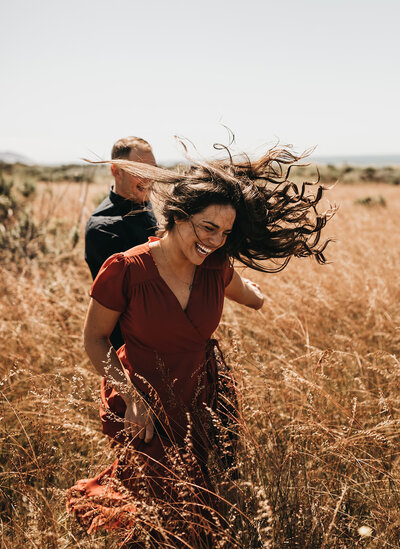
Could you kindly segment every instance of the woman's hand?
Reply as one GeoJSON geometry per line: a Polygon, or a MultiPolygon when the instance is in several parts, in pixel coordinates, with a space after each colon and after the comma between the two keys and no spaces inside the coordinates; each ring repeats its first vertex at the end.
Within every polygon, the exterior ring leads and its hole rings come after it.
{"type": "Polygon", "coordinates": [[[262,307],[264,303],[265,297],[261,290],[260,286],[256,283],[246,278],[242,278],[243,283],[245,284],[250,292],[253,293],[255,299],[258,300],[257,306],[252,307],[259,310],[262,307]]]}
{"type": "Polygon", "coordinates": [[[130,436],[137,437],[146,443],[150,442],[154,434],[153,415],[145,400],[134,389],[128,373],[119,359],[109,340],[109,335],[112,331],[121,313],[107,308],[92,298],[85,323],[84,338],[85,348],[98,373],[105,377],[109,386],[113,386],[124,400],[127,406],[124,418],[124,428],[130,436]]]}
{"type": "Polygon", "coordinates": [[[244,305],[257,310],[263,306],[265,297],[262,292],[259,285],[246,278],[242,278],[235,270],[231,281],[225,289],[225,296],[230,299],[244,305]]]}
{"type": "Polygon", "coordinates": [[[124,418],[124,428],[129,435],[142,439],[145,443],[149,443],[153,437],[154,433],[153,419],[153,415],[150,408],[143,398],[138,395],[137,397],[133,399],[125,400],[127,406],[124,418]]]}

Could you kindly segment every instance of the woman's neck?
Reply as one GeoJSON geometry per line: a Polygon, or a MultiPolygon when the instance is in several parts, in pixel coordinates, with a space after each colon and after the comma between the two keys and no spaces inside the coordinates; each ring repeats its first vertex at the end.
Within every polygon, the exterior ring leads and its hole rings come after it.
{"type": "Polygon", "coordinates": [[[175,270],[179,273],[186,273],[194,271],[195,267],[187,258],[183,253],[179,244],[179,235],[177,235],[172,232],[168,232],[160,241],[160,247],[166,261],[169,265],[170,268],[175,270]]]}

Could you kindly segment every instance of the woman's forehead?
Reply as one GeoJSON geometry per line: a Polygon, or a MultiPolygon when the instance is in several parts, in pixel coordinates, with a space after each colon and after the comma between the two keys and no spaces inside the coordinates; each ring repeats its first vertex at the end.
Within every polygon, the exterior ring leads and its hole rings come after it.
{"type": "Polygon", "coordinates": [[[204,209],[193,216],[197,221],[210,221],[215,224],[219,226],[228,225],[232,226],[234,222],[236,216],[236,212],[232,205],[212,204],[204,209]]]}

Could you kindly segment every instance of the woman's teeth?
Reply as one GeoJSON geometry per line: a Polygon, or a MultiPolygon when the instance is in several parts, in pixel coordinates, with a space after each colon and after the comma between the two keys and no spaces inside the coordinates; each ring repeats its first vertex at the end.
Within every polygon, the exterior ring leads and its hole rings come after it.
{"type": "Polygon", "coordinates": [[[195,245],[196,249],[200,254],[205,255],[206,255],[212,252],[212,250],[207,248],[203,246],[202,246],[196,242],[195,245]]]}

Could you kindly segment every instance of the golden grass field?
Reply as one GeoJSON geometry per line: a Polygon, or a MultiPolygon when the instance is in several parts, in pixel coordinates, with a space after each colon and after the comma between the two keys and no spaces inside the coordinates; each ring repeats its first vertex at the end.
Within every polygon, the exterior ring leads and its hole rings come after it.
{"type": "MultiPolygon", "coordinates": [[[[239,463],[242,474],[230,496],[237,510],[229,542],[224,547],[251,548],[400,548],[400,230],[400,187],[379,183],[339,184],[325,195],[340,208],[326,228],[324,236],[336,239],[326,250],[331,264],[322,267],[308,259],[294,260],[279,274],[244,273],[260,284],[267,299],[261,313],[227,302],[217,337],[236,375],[243,418],[239,463]],[[361,203],[370,196],[370,204],[361,203]]],[[[91,278],[83,258],[83,231],[86,218],[107,190],[107,183],[37,183],[35,193],[19,201],[20,226],[16,227],[17,208],[4,214],[1,251],[0,322],[1,389],[0,396],[0,544],[4,549],[37,548],[117,548],[117,538],[110,534],[87,535],[65,511],[65,490],[78,479],[95,475],[115,459],[98,426],[98,378],[84,353],[81,336],[91,278]]]]}

